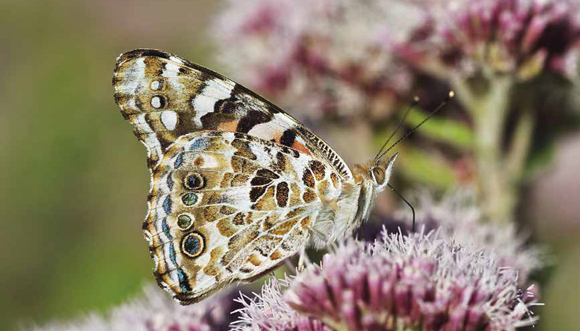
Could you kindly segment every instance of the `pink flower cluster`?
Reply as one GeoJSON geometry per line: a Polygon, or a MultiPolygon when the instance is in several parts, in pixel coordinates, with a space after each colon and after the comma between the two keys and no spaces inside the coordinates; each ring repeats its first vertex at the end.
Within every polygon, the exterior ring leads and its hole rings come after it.
{"type": "MultiPolygon", "coordinates": [[[[499,265],[517,271],[520,285],[527,284],[530,275],[544,266],[545,252],[539,247],[531,246],[526,244],[526,237],[517,229],[515,224],[498,224],[498,222],[486,222],[480,209],[476,204],[475,194],[467,190],[463,190],[448,194],[438,201],[430,194],[426,192],[419,194],[417,205],[422,207],[417,210],[416,221],[418,229],[425,227],[426,231],[438,229],[440,235],[451,239],[456,243],[472,250],[483,250],[494,253],[499,265]]],[[[395,217],[400,220],[404,220],[404,224],[410,228],[412,219],[408,209],[401,209],[395,213],[395,217]]]]}
{"type": "Polygon", "coordinates": [[[534,323],[529,307],[535,304],[534,291],[519,289],[517,271],[500,267],[495,255],[483,250],[472,250],[451,241],[439,232],[419,233],[408,236],[384,233],[382,240],[369,244],[352,241],[340,246],[333,252],[325,256],[320,266],[312,265],[293,279],[281,282],[273,281],[262,289],[262,295],[253,300],[244,300],[245,308],[240,311],[244,317],[238,326],[238,331],[300,330],[295,321],[303,321],[307,316],[310,326],[316,319],[323,329],[358,331],[423,330],[467,331],[472,330],[503,331],[534,323]],[[269,312],[283,312],[285,319],[274,316],[269,312]]]}
{"type": "MultiPolygon", "coordinates": [[[[350,240],[341,244],[324,256],[320,265],[312,264],[296,275],[279,280],[272,278],[262,287],[260,295],[250,296],[243,294],[234,303],[230,293],[222,293],[191,306],[181,306],[160,289],[154,286],[147,287],[143,297],[116,308],[104,317],[95,314],[86,319],[67,324],[54,324],[31,330],[43,331],[66,330],[207,331],[229,330],[234,331],[393,331],[397,330],[420,331],[506,331],[536,322],[529,308],[537,304],[534,286],[525,287],[517,269],[511,268],[511,261],[506,261],[506,254],[528,254],[519,244],[503,251],[497,249],[498,242],[484,243],[477,232],[460,226],[452,232],[449,228],[452,222],[441,221],[444,216],[461,218],[473,226],[471,219],[477,219],[476,214],[470,215],[471,209],[452,208],[453,202],[462,205],[464,200],[449,200],[445,203],[431,206],[423,199],[427,211],[419,213],[419,220],[431,218],[440,226],[438,230],[409,234],[381,232],[379,239],[372,243],[350,240]],[[474,233],[472,245],[461,232],[474,233]],[[243,307],[236,310],[235,305],[243,307]]],[[[488,236],[493,237],[499,234],[491,231],[488,236]]]]}
{"type": "Polygon", "coordinates": [[[371,0],[358,1],[340,0],[249,0],[245,1],[229,1],[215,24],[213,34],[219,45],[221,60],[240,81],[273,98],[293,113],[308,117],[319,117],[325,115],[349,116],[355,113],[384,113],[389,111],[388,105],[408,90],[412,81],[408,71],[401,67],[394,66],[391,52],[384,47],[384,36],[396,20],[402,25],[407,24],[411,13],[396,9],[404,6],[395,3],[371,0]]]}
{"type": "Polygon", "coordinates": [[[303,117],[322,117],[332,118],[356,115],[362,118],[366,115],[385,116],[391,113],[393,103],[409,99],[408,94],[419,72],[427,72],[446,80],[455,78],[456,74],[465,77],[475,73],[492,74],[512,74],[520,80],[529,80],[545,70],[567,75],[576,73],[580,35],[580,4],[572,0],[482,0],[478,1],[458,0],[413,0],[409,1],[351,0],[252,0],[240,1],[230,0],[220,14],[212,30],[214,39],[218,45],[218,57],[238,80],[273,98],[284,107],[303,117]]]}
{"type": "Polygon", "coordinates": [[[226,331],[232,318],[230,314],[233,307],[233,301],[230,294],[221,294],[192,306],[181,306],[156,285],[148,285],[144,290],[142,297],[113,309],[106,315],[93,314],[86,318],[67,323],[55,323],[31,329],[33,331],[117,331],[124,331],[128,330],[137,331],[226,331]]]}
{"type": "Polygon", "coordinates": [[[520,80],[526,80],[534,77],[545,69],[562,74],[576,74],[576,65],[578,61],[578,49],[580,45],[580,3],[564,0],[488,0],[474,1],[460,0],[456,1],[424,0],[415,2],[417,6],[424,9],[427,19],[410,34],[407,42],[398,44],[395,48],[400,55],[418,67],[434,71],[438,74],[445,76],[449,66],[459,68],[461,72],[470,74],[475,71],[488,71],[492,73],[507,73],[516,75],[520,80]]]}
{"type": "Polygon", "coordinates": [[[260,296],[251,297],[243,294],[236,300],[244,307],[235,312],[240,314],[239,319],[233,323],[231,331],[334,331],[319,320],[300,313],[292,308],[284,299],[281,294],[283,290],[289,286],[292,282],[293,278],[289,277],[282,279],[271,278],[262,288],[260,296]]]}

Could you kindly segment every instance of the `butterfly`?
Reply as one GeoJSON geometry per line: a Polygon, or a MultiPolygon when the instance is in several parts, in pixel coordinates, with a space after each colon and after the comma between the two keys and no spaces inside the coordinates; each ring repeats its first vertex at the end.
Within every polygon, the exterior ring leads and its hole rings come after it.
{"type": "Polygon", "coordinates": [[[154,271],[158,284],[171,293],[182,304],[198,302],[231,283],[250,282],[277,267],[287,258],[303,252],[308,247],[321,248],[349,236],[369,217],[377,195],[387,187],[398,154],[384,160],[384,153],[365,163],[349,168],[342,158],[322,139],[281,109],[250,90],[217,73],[169,53],[151,49],[138,49],[119,55],[113,75],[114,96],[124,118],[133,124],[135,136],[146,146],[152,185],[148,197],[148,212],[142,227],[155,265],[154,271]]]}

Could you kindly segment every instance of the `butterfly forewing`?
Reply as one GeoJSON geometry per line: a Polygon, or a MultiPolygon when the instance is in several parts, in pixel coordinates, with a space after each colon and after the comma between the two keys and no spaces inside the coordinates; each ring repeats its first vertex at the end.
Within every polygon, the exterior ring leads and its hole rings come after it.
{"type": "Polygon", "coordinates": [[[137,137],[146,145],[149,151],[149,162],[152,167],[158,162],[165,149],[181,135],[202,130],[211,130],[246,133],[252,136],[283,145],[324,160],[346,179],[352,178],[352,174],[343,160],[320,138],[279,108],[246,88],[214,72],[171,54],[149,49],[139,49],[122,54],[118,59],[113,80],[115,91],[115,98],[126,118],[134,124],[137,137]]]}

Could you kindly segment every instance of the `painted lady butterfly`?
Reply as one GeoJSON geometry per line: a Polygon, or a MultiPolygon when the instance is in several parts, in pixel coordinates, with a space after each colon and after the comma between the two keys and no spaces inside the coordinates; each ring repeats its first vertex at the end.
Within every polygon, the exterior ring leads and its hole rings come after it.
{"type": "Polygon", "coordinates": [[[279,108],[246,88],[212,71],[168,53],[149,49],[139,49],[122,54],[117,60],[113,81],[116,102],[120,106],[123,116],[133,124],[135,134],[148,150],[148,163],[152,178],[148,202],[149,211],[143,226],[155,264],[157,282],[183,304],[197,302],[233,282],[250,281],[277,267],[281,262],[310,246],[321,248],[352,234],[369,216],[377,195],[387,187],[397,154],[385,161],[380,158],[350,168],[324,141],[279,108]]]}

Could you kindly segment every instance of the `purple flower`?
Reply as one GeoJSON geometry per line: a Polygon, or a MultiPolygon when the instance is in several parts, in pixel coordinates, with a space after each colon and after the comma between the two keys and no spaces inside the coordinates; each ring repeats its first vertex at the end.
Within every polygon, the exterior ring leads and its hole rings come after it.
{"type": "Polygon", "coordinates": [[[397,52],[412,63],[442,75],[446,75],[448,66],[459,67],[465,74],[476,72],[513,74],[523,81],[532,78],[545,69],[563,74],[575,74],[580,38],[579,4],[573,1],[551,0],[505,0],[457,1],[427,0],[414,2],[418,8],[422,8],[429,17],[410,34],[406,43],[394,44],[397,52]]]}
{"type": "MultiPolygon", "coordinates": [[[[407,25],[413,13],[400,11],[402,5],[376,0],[353,1],[345,0],[324,0],[320,1],[302,0],[250,0],[246,1],[230,1],[218,18],[213,33],[218,44],[222,62],[243,82],[272,97],[282,105],[303,116],[318,117],[325,115],[351,116],[362,112],[388,114],[390,104],[409,89],[412,82],[411,75],[404,67],[394,65],[390,51],[384,44],[385,34],[391,33],[387,28],[397,21],[400,25],[407,25]]],[[[401,29],[396,33],[403,35],[401,29]]]]}
{"type": "Polygon", "coordinates": [[[519,290],[517,272],[500,266],[495,255],[484,250],[473,250],[449,240],[439,232],[432,232],[426,235],[419,233],[408,236],[384,233],[382,240],[371,245],[352,241],[340,246],[336,251],[324,257],[321,266],[312,265],[295,279],[284,296],[290,306],[306,315],[319,319],[334,329],[354,331],[363,330],[488,330],[492,331],[511,330],[516,327],[534,323],[529,307],[534,305],[533,292],[519,290]]]}
{"type": "MultiPolygon", "coordinates": [[[[447,194],[439,201],[435,201],[434,197],[426,192],[419,194],[416,222],[418,229],[425,227],[425,231],[439,229],[440,235],[452,239],[458,244],[474,250],[484,250],[494,253],[500,267],[506,267],[517,271],[520,284],[527,284],[530,274],[544,266],[545,252],[539,247],[526,245],[526,237],[519,232],[515,223],[504,223],[486,221],[481,211],[477,206],[474,194],[465,190],[447,194]]],[[[402,209],[395,213],[395,217],[410,227],[412,219],[408,209],[402,209]]]]}
{"type": "Polygon", "coordinates": [[[283,298],[282,291],[287,288],[292,281],[293,277],[286,277],[283,279],[270,278],[266,284],[262,287],[261,295],[256,294],[253,298],[243,294],[236,300],[245,307],[237,311],[240,316],[239,320],[233,323],[232,331],[333,331],[329,327],[323,324],[320,320],[301,314],[293,309],[283,298]]]}
{"type": "Polygon", "coordinates": [[[191,306],[182,306],[155,285],[149,285],[145,287],[143,296],[119,307],[114,308],[110,313],[105,316],[93,314],[86,318],[67,323],[57,323],[32,329],[32,331],[50,331],[54,330],[67,331],[123,331],[127,330],[140,331],[214,331],[227,330],[231,319],[230,313],[234,303],[230,294],[220,294],[191,306]]]}
{"type": "MultiPolygon", "coordinates": [[[[447,193],[438,201],[426,190],[418,194],[414,204],[416,211],[416,228],[427,233],[438,229],[440,235],[472,250],[484,250],[495,254],[500,267],[508,267],[518,272],[518,278],[521,286],[528,283],[530,274],[542,268],[547,258],[546,253],[542,248],[526,244],[526,236],[521,233],[513,223],[504,224],[499,222],[485,221],[484,216],[477,206],[474,194],[466,189],[452,193],[447,193]]],[[[388,217],[383,218],[378,222],[370,222],[361,228],[357,237],[363,240],[373,241],[382,237],[381,229],[383,228],[390,233],[402,232],[405,236],[411,232],[412,216],[410,210],[405,206],[388,217]]]]}

